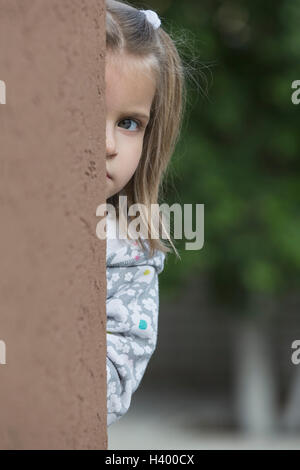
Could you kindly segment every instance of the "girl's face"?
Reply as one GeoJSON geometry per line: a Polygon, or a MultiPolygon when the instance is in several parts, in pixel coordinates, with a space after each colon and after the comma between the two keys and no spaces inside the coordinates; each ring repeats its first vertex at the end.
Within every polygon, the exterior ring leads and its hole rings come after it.
{"type": "Polygon", "coordinates": [[[106,200],[123,189],[134,174],[141,158],[144,134],[149,120],[151,107],[155,92],[155,82],[154,78],[140,59],[124,54],[113,55],[108,53],[106,60],[106,71],[105,75],[106,85],[106,173],[106,200]]]}

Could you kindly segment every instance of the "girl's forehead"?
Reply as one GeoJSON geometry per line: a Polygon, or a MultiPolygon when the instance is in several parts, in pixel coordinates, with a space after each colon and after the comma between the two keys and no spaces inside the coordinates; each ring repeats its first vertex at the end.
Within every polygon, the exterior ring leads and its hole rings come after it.
{"type": "Polygon", "coordinates": [[[144,114],[148,114],[154,97],[156,86],[155,80],[152,73],[139,62],[136,58],[128,57],[128,62],[126,57],[122,56],[119,61],[114,56],[112,60],[107,60],[106,65],[106,99],[107,107],[113,112],[119,112],[121,108],[128,110],[133,108],[144,114]]]}
{"type": "Polygon", "coordinates": [[[125,52],[119,52],[115,53],[108,53],[106,57],[106,65],[108,65],[111,73],[134,76],[136,74],[141,74],[146,76],[153,81],[155,78],[153,67],[154,60],[151,56],[142,58],[137,56],[131,55],[125,52]]]}

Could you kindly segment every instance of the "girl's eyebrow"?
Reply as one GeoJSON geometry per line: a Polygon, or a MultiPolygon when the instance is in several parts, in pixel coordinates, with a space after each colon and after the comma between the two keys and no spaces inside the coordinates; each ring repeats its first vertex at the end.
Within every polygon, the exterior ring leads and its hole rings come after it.
{"type": "Polygon", "coordinates": [[[150,116],[149,115],[137,112],[130,112],[126,113],[123,113],[137,118],[144,119],[148,121],[150,116]]]}

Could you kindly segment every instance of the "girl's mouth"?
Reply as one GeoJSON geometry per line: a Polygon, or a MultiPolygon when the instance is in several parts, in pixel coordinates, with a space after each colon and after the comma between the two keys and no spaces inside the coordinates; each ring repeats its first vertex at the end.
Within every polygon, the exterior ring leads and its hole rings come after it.
{"type": "Polygon", "coordinates": [[[109,173],[106,173],[106,177],[110,179],[111,179],[111,175],[110,177],[109,173]]]}

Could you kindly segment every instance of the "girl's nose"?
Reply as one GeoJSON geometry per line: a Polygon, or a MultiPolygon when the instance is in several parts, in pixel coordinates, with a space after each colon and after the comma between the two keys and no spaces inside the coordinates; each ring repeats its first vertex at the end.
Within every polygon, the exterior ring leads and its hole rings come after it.
{"type": "Polygon", "coordinates": [[[113,130],[108,128],[108,125],[106,128],[106,153],[107,157],[111,156],[115,156],[117,153],[116,145],[116,141],[113,130]]]}

